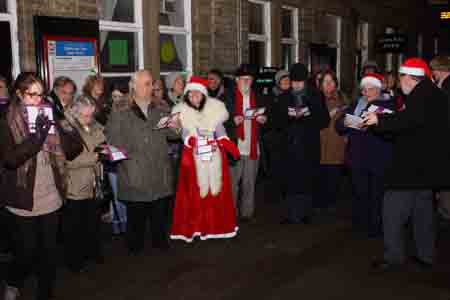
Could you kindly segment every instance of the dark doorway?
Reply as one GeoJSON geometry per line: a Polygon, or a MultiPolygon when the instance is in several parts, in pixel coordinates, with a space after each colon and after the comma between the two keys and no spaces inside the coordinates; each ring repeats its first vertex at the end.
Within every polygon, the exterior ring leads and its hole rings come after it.
{"type": "Polygon", "coordinates": [[[8,80],[8,84],[11,84],[12,80],[12,58],[11,35],[10,26],[9,22],[0,21],[0,35],[2,38],[2,47],[0,47],[0,57],[3,59],[0,59],[0,75],[4,77],[8,80]]]}
{"type": "Polygon", "coordinates": [[[312,73],[314,73],[325,70],[330,69],[336,72],[337,60],[337,49],[327,45],[319,44],[310,44],[310,55],[311,69],[312,73]]]}

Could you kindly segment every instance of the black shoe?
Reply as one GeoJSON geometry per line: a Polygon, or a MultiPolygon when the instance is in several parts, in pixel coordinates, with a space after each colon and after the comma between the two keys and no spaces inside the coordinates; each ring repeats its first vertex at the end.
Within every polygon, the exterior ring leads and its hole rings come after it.
{"type": "Polygon", "coordinates": [[[312,222],[312,218],[309,216],[305,217],[301,220],[301,222],[302,224],[306,225],[310,225],[312,222]]]}
{"type": "Polygon", "coordinates": [[[377,260],[372,263],[371,268],[373,272],[380,273],[395,271],[398,271],[404,265],[402,264],[396,264],[388,262],[385,260],[377,260]]]}
{"type": "Polygon", "coordinates": [[[253,217],[241,217],[240,220],[241,223],[255,223],[255,218],[253,217]]]}
{"type": "Polygon", "coordinates": [[[414,257],[411,257],[411,261],[421,270],[425,271],[432,270],[433,266],[433,263],[427,262],[421,259],[416,256],[412,256],[414,257]]]}
{"type": "Polygon", "coordinates": [[[288,218],[285,218],[280,221],[281,226],[282,225],[288,225],[303,224],[302,221],[292,220],[288,218]]]}

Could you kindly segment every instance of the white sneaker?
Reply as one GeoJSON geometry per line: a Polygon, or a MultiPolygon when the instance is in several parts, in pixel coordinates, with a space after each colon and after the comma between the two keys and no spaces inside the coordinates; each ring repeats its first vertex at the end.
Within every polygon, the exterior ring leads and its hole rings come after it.
{"type": "Polygon", "coordinates": [[[19,291],[18,288],[10,286],[7,286],[5,287],[4,300],[16,300],[19,295],[19,291]]]}

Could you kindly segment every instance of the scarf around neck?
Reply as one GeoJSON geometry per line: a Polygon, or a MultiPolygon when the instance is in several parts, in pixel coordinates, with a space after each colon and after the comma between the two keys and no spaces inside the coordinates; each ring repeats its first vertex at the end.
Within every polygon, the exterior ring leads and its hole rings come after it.
{"type": "MultiPolygon", "coordinates": [[[[250,160],[257,160],[257,136],[258,132],[257,130],[258,124],[254,117],[251,121],[251,134],[250,160]]],[[[235,116],[244,116],[243,105],[244,97],[238,88],[236,86],[235,93],[235,116]]],[[[240,125],[236,127],[236,135],[240,140],[245,140],[244,120],[240,125]]],[[[254,91],[250,90],[249,101],[250,109],[256,109],[256,97],[254,91]]]]}

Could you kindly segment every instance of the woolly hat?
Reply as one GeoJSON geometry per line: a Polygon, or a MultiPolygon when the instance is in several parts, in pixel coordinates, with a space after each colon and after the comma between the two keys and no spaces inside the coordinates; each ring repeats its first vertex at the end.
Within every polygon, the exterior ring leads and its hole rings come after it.
{"type": "Polygon", "coordinates": [[[289,71],[289,75],[291,80],[294,81],[303,81],[307,80],[308,76],[308,71],[305,65],[301,63],[296,63],[292,65],[291,64],[289,71]]]}
{"type": "Polygon", "coordinates": [[[182,74],[178,72],[170,72],[172,73],[168,73],[165,78],[165,85],[168,90],[172,89],[177,78],[180,77],[182,78],[182,74]]]}
{"type": "Polygon", "coordinates": [[[280,81],[285,78],[290,76],[288,75],[290,75],[288,71],[284,70],[279,70],[275,75],[275,81],[278,86],[280,82],[280,81]]]}
{"type": "Polygon", "coordinates": [[[449,56],[445,56],[441,55],[433,58],[430,62],[430,67],[432,70],[449,71],[450,71],[450,58],[449,56]]]}
{"type": "Polygon", "coordinates": [[[409,59],[408,59],[400,66],[399,71],[400,74],[406,74],[419,77],[422,76],[426,76],[431,79],[432,75],[430,70],[426,62],[423,60],[419,58],[411,58],[409,59]]]}
{"type": "Polygon", "coordinates": [[[362,88],[367,85],[372,85],[370,86],[376,87],[381,89],[382,87],[383,82],[384,78],[382,75],[374,73],[368,73],[363,77],[361,81],[360,86],[362,88]]]}
{"type": "Polygon", "coordinates": [[[205,95],[207,98],[208,96],[208,92],[207,90],[208,82],[206,79],[196,76],[192,76],[190,79],[189,83],[186,86],[184,92],[185,96],[189,91],[198,91],[205,95]]]}

